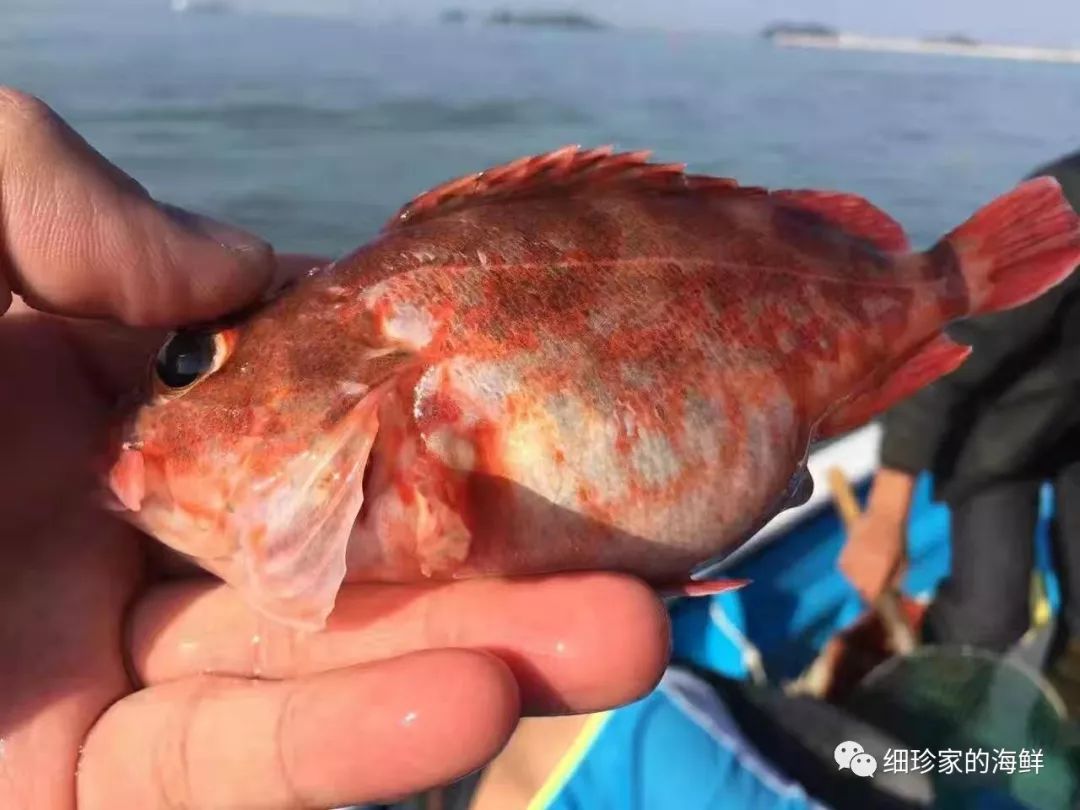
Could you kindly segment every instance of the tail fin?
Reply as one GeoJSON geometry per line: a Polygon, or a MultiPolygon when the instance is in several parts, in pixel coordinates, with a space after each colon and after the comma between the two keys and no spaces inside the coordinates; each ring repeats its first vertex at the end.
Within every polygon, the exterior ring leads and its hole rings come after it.
{"type": "Polygon", "coordinates": [[[970,314],[984,314],[1017,307],[1037,297],[1068,277],[1080,262],[1080,218],[1063,195],[1058,182],[1050,177],[1042,177],[1025,182],[975,213],[969,220],[946,236],[930,254],[938,253],[946,243],[954,252],[967,285],[970,301],[970,314]]]}

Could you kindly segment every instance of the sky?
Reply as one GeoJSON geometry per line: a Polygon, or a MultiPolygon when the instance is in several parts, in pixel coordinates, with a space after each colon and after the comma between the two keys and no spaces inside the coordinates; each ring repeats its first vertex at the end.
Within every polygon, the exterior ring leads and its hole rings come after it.
{"type": "MultiPolygon", "coordinates": [[[[711,29],[748,33],[757,31],[769,22],[778,20],[822,22],[846,30],[879,35],[918,36],[963,33],[980,39],[1021,44],[1070,45],[1080,47],[1080,3],[1075,0],[858,0],[232,0],[239,5],[266,10],[344,14],[373,19],[432,19],[449,6],[486,12],[494,8],[568,8],[588,12],[616,24],[684,30],[711,29]]],[[[56,4],[111,8],[167,5],[168,0],[0,0],[0,20],[4,5],[24,3],[36,5],[56,4]]]]}
{"type": "Polygon", "coordinates": [[[711,28],[745,32],[756,31],[773,20],[813,20],[864,33],[906,35],[963,33],[980,38],[1022,43],[1080,45],[1080,4],[1074,0],[850,0],[246,0],[253,3],[294,3],[308,7],[329,6],[349,7],[372,15],[401,14],[434,16],[449,6],[486,11],[495,7],[522,8],[571,8],[587,11],[618,24],[682,29],[711,28]]]}

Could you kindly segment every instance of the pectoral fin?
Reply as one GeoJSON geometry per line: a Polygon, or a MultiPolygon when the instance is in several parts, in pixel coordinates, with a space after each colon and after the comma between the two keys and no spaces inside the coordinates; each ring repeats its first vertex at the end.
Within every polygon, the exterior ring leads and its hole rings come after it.
{"type": "Polygon", "coordinates": [[[948,374],[958,368],[971,352],[971,348],[955,343],[942,334],[928,343],[895,371],[880,385],[870,389],[839,406],[818,425],[816,438],[820,440],[843,434],[867,423],[872,419],[939,378],[948,374]]]}
{"type": "Polygon", "coordinates": [[[308,453],[291,461],[265,496],[253,499],[248,509],[234,516],[235,525],[240,526],[238,551],[217,572],[261,612],[278,621],[306,630],[321,630],[333,608],[346,572],[346,553],[350,535],[364,501],[363,478],[365,468],[378,428],[377,408],[379,397],[368,395],[329,433],[319,439],[308,453]]]}

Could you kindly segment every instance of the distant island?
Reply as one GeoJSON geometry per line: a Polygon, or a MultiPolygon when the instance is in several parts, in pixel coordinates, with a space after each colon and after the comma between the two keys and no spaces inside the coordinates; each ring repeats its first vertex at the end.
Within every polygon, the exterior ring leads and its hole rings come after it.
{"type": "Polygon", "coordinates": [[[807,22],[802,23],[778,22],[769,25],[764,28],[761,34],[762,38],[771,39],[784,36],[809,36],[826,38],[838,36],[838,32],[832,28],[819,23],[807,22]]]}
{"type": "MultiPolygon", "coordinates": [[[[596,18],[579,12],[569,11],[528,11],[518,12],[507,10],[495,10],[482,20],[488,25],[505,26],[538,27],[584,30],[601,30],[607,28],[606,24],[596,18]]],[[[452,8],[444,11],[440,16],[441,23],[459,25],[469,21],[469,15],[462,9],[452,8]]]]}

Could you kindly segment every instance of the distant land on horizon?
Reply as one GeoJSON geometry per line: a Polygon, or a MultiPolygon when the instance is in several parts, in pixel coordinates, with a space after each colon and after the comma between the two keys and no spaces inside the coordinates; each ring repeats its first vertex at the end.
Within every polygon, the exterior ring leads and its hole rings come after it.
{"type": "MultiPolygon", "coordinates": [[[[793,22],[781,21],[772,23],[763,28],[760,35],[766,39],[774,39],[787,36],[812,37],[825,39],[830,38],[837,38],[843,35],[850,35],[852,32],[844,32],[834,27],[816,22],[793,22]]],[[[929,43],[937,43],[964,46],[979,46],[981,42],[963,33],[953,33],[946,35],[929,35],[917,39],[929,43]]]]}
{"type": "Polygon", "coordinates": [[[608,23],[604,22],[593,16],[574,11],[513,11],[506,9],[497,9],[485,15],[481,13],[471,14],[460,8],[451,8],[442,12],[439,19],[445,24],[463,24],[473,19],[492,25],[534,27],[547,27],[584,30],[602,30],[610,27],[608,23]]]}
{"type": "Polygon", "coordinates": [[[762,29],[760,36],[777,46],[918,54],[929,54],[1062,63],[1080,63],[1080,49],[979,41],[965,34],[957,33],[946,35],[925,35],[921,37],[884,37],[837,30],[817,23],[791,23],[781,22],[771,24],[762,29]]]}
{"type": "Polygon", "coordinates": [[[781,21],[768,24],[761,32],[762,37],[769,39],[782,35],[821,36],[836,36],[840,32],[833,27],[814,22],[791,22],[781,21]]]}

